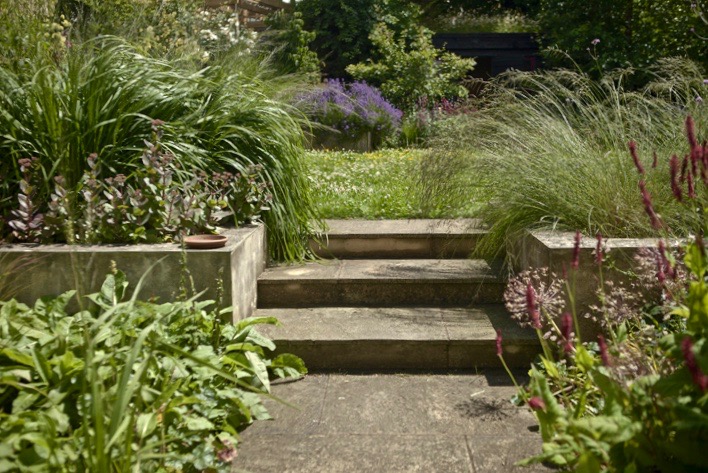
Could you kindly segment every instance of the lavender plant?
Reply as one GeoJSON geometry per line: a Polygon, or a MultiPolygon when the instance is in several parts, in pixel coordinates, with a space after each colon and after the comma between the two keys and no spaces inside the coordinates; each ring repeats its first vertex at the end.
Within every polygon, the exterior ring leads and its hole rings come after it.
{"type": "MultiPolygon", "coordinates": [[[[690,208],[702,224],[697,233],[679,252],[674,251],[661,239],[656,249],[646,250],[637,255],[640,291],[637,287],[626,288],[604,280],[602,267],[605,261],[605,252],[599,235],[595,255],[599,278],[598,304],[591,309],[591,316],[600,323],[600,333],[595,340],[587,340],[580,332],[574,301],[574,282],[579,263],[580,232],[576,234],[575,249],[569,275],[546,283],[546,272],[522,273],[511,283],[506,295],[507,305],[516,318],[536,329],[543,348],[543,356],[531,367],[529,385],[520,389],[518,399],[529,406],[537,417],[544,443],[543,452],[523,463],[548,462],[576,471],[692,472],[708,470],[708,459],[702,450],[708,441],[708,286],[708,254],[702,237],[708,226],[705,217],[705,191],[708,186],[708,144],[697,141],[691,117],[686,120],[686,133],[689,141],[684,180],[674,171],[670,182],[675,198],[690,208]],[[571,310],[558,316],[558,307],[567,304],[571,310]],[[565,284],[564,294],[548,290],[565,284]],[[552,335],[546,336],[544,322],[552,335]],[[547,337],[560,343],[549,344],[547,337]]],[[[664,224],[642,179],[639,184],[646,212],[654,227],[661,228],[664,224]]],[[[634,144],[630,144],[630,153],[642,178],[645,171],[634,144]]],[[[498,334],[498,354],[503,364],[503,349],[498,334]]]]}
{"type": "Polygon", "coordinates": [[[313,122],[333,128],[349,138],[358,138],[368,132],[372,133],[375,142],[380,143],[390,137],[395,137],[399,130],[403,113],[384,98],[379,90],[363,81],[359,81],[347,84],[342,79],[328,79],[322,86],[311,93],[299,97],[297,101],[297,107],[303,111],[313,122]]]}

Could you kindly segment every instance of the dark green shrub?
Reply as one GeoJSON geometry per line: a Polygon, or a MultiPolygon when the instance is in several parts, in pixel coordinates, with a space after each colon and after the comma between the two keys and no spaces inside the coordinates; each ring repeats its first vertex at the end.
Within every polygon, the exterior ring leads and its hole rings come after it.
{"type": "MultiPolygon", "coordinates": [[[[542,0],[539,19],[543,42],[547,46],[554,46],[568,53],[571,59],[587,71],[597,69],[601,72],[620,67],[631,67],[643,68],[654,66],[660,58],[672,56],[688,57],[701,63],[703,67],[708,66],[708,43],[696,35],[708,36],[708,27],[691,10],[691,1],[661,0],[542,0]]],[[[567,59],[563,55],[551,54],[547,58],[553,63],[567,64],[567,59]]],[[[638,82],[646,81],[646,77],[637,77],[638,82]]]]}

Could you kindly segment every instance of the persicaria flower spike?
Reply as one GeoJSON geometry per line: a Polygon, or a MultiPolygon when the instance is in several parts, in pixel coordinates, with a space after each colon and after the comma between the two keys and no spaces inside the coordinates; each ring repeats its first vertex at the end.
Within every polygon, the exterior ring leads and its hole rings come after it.
{"type": "Polygon", "coordinates": [[[693,352],[693,344],[690,337],[686,336],[682,341],[681,346],[682,351],[686,365],[692,377],[694,383],[702,392],[706,392],[708,389],[708,377],[701,370],[694,353],[693,352]]]}
{"type": "Polygon", "coordinates": [[[642,165],[638,156],[636,142],[630,141],[628,145],[629,147],[630,153],[633,159],[635,165],[640,175],[644,175],[645,171],[642,165]]]}
{"type": "Polygon", "coordinates": [[[527,310],[529,314],[533,328],[541,330],[540,316],[536,300],[536,293],[530,281],[527,285],[526,297],[527,305],[527,310]]]}
{"type": "Polygon", "coordinates": [[[670,166],[671,186],[673,194],[677,201],[682,202],[682,191],[679,180],[680,179],[679,172],[679,161],[677,155],[674,154],[670,160],[670,166]]]}
{"type": "Polygon", "coordinates": [[[577,270],[579,266],[580,252],[580,245],[582,236],[580,231],[576,231],[574,241],[573,258],[571,264],[571,269],[577,270]]]}
{"type": "Polygon", "coordinates": [[[610,362],[606,340],[602,334],[598,334],[598,344],[599,346],[601,359],[604,366],[610,366],[610,362]]]}
{"type": "Polygon", "coordinates": [[[574,348],[572,342],[572,329],[573,323],[571,313],[565,312],[561,317],[561,333],[564,338],[564,343],[563,348],[565,353],[567,354],[572,352],[574,348]]]}
{"type": "Polygon", "coordinates": [[[694,173],[690,171],[687,174],[687,184],[688,198],[691,199],[695,199],[696,195],[695,190],[694,177],[694,173]]]}
{"type": "Polygon", "coordinates": [[[539,397],[535,396],[531,398],[530,398],[528,402],[529,407],[533,410],[535,411],[540,410],[545,411],[546,407],[545,402],[539,397]]]}
{"type": "Polygon", "coordinates": [[[639,183],[639,187],[641,191],[643,203],[645,208],[645,210],[649,217],[653,228],[656,229],[660,229],[662,225],[657,214],[655,213],[651,199],[651,197],[647,189],[644,181],[640,179],[639,183]]]}
{"type": "Polygon", "coordinates": [[[497,354],[498,358],[503,356],[502,337],[502,333],[500,329],[496,329],[496,346],[497,354]]]}

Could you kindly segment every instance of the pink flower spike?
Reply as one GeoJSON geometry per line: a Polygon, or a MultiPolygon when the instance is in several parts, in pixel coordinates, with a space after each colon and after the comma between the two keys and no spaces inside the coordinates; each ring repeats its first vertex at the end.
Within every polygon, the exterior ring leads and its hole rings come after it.
{"type": "Polygon", "coordinates": [[[537,305],[536,300],[536,296],[535,291],[533,287],[529,281],[527,287],[526,296],[527,306],[527,310],[529,314],[533,328],[541,330],[540,316],[537,305]]]}
{"type": "Polygon", "coordinates": [[[694,179],[694,173],[693,173],[689,171],[687,174],[687,178],[688,196],[689,199],[695,199],[696,197],[694,179]]]}
{"type": "Polygon", "coordinates": [[[630,153],[633,159],[635,165],[640,175],[644,175],[645,171],[638,156],[636,142],[630,141],[628,145],[629,147],[630,153]]]}
{"type": "Polygon", "coordinates": [[[496,329],[496,345],[497,355],[498,357],[502,357],[503,355],[502,340],[502,333],[500,329],[496,329]]]}
{"type": "Polygon", "coordinates": [[[564,339],[564,344],[563,348],[565,353],[567,354],[572,352],[574,348],[572,342],[572,331],[573,323],[571,313],[565,312],[561,317],[561,332],[564,339]]]}
{"type": "Polygon", "coordinates": [[[682,192],[681,187],[679,181],[679,161],[677,155],[674,154],[670,160],[670,166],[671,186],[673,194],[677,201],[682,202],[682,192]]]}
{"type": "Polygon", "coordinates": [[[598,341],[600,352],[601,359],[604,366],[610,366],[610,362],[606,340],[602,334],[598,334],[598,341]]]}
{"type": "Polygon", "coordinates": [[[574,239],[574,245],[571,266],[572,269],[577,270],[579,266],[580,252],[580,245],[582,237],[580,231],[576,231],[574,239]]]}
{"type": "Polygon", "coordinates": [[[694,384],[703,392],[708,391],[708,377],[702,372],[693,352],[693,344],[690,337],[686,335],[681,344],[682,351],[686,365],[693,379],[694,384]]]}
{"type": "Polygon", "coordinates": [[[643,180],[639,180],[639,185],[645,210],[649,217],[653,228],[658,229],[662,228],[662,224],[654,210],[650,195],[643,180]]]}
{"type": "Polygon", "coordinates": [[[690,146],[692,150],[698,146],[698,144],[695,133],[695,124],[693,119],[689,114],[685,121],[686,132],[688,141],[690,146]]]}
{"type": "Polygon", "coordinates": [[[546,407],[545,402],[539,397],[535,396],[535,397],[530,398],[528,402],[529,407],[533,410],[536,411],[540,410],[545,411],[546,407]]]}

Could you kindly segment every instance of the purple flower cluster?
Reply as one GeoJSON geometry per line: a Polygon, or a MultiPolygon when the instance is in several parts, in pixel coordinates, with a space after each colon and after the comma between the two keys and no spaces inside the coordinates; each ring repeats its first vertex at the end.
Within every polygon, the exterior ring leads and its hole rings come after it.
{"type": "Polygon", "coordinates": [[[353,139],[360,136],[366,132],[371,132],[381,137],[399,130],[403,113],[386,100],[378,89],[362,81],[346,84],[340,79],[329,79],[324,82],[321,87],[311,93],[300,97],[298,105],[313,121],[336,129],[353,139]]]}

